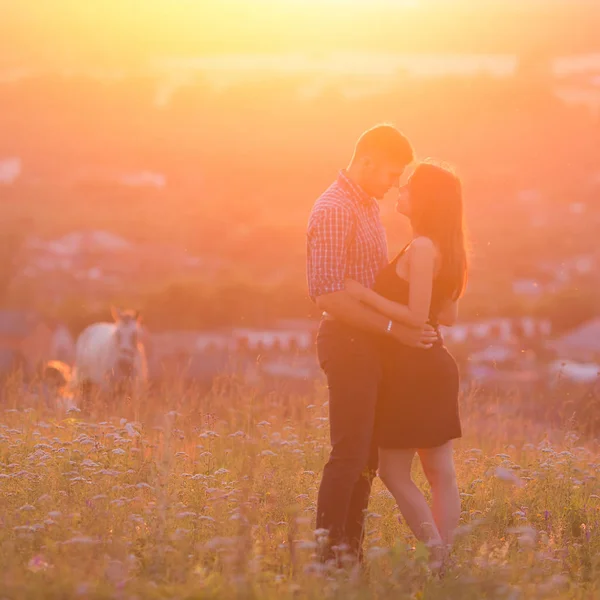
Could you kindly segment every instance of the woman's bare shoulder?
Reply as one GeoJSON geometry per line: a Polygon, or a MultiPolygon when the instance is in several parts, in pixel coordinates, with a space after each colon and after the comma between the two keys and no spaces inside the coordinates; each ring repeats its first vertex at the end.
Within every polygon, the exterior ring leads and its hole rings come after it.
{"type": "Polygon", "coordinates": [[[429,237],[425,236],[419,236],[414,238],[408,248],[408,251],[415,250],[420,250],[418,251],[427,250],[436,251],[436,246],[434,242],[429,237]]]}

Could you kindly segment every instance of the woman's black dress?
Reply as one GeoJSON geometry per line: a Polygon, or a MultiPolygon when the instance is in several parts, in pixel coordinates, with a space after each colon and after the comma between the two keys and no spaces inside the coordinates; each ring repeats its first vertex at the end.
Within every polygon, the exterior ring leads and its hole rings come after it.
{"type": "MultiPolygon", "coordinates": [[[[409,347],[391,338],[385,338],[381,345],[383,369],[383,377],[376,422],[376,431],[379,447],[392,449],[427,448],[439,446],[462,435],[458,403],[459,375],[455,360],[444,345],[441,337],[429,350],[409,347]]],[[[409,283],[396,274],[396,264],[407,248],[381,271],[373,289],[384,297],[408,306],[409,294],[409,283]]],[[[445,300],[441,292],[439,281],[434,279],[429,323],[438,329],[437,316],[445,300]]]]}

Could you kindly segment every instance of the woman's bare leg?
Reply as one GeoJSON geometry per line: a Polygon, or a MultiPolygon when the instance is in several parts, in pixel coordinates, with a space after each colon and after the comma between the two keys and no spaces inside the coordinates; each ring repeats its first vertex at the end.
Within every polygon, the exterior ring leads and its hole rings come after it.
{"type": "Polygon", "coordinates": [[[444,544],[449,546],[453,541],[453,536],[459,522],[461,508],[460,497],[456,477],[453,457],[452,440],[438,447],[418,450],[419,455],[425,475],[429,482],[432,492],[432,510],[437,529],[444,544]]]}
{"type": "Polygon", "coordinates": [[[418,540],[433,546],[438,546],[442,544],[442,540],[437,528],[433,515],[425,498],[411,478],[411,467],[416,450],[385,449],[379,448],[379,475],[382,480],[394,497],[407,524],[418,540]]]}

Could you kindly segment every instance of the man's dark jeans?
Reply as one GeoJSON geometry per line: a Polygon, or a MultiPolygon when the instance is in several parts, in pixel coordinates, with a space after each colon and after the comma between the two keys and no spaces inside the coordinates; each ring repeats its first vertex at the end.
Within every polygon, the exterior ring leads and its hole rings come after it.
{"type": "MultiPolygon", "coordinates": [[[[373,479],[377,468],[378,458],[374,435],[375,415],[378,393],[382,372],[375,336],[333,320],[322,319],[317,337],[317,351],[320,364],[327,377],[329,392],[329,413],[332,451],[324,470],[318,496],[316,528],[329,530],[330,547],[346,543],[351,553],[361,560],[365,512],[367,508],[373,479]]],[[[327,557],[332,557],[331,550],[327,557]]]]}

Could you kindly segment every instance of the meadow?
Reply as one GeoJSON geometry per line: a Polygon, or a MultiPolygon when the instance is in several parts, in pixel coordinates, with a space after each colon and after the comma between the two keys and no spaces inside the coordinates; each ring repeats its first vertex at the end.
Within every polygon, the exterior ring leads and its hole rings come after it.
{"type": "MultiPolygon", "coordinates": [[[[476,391],[464,395],[461,406],[465,435],[456,445],[456,463],[463,504],[461,524],[450,566],[442,578],[429,572],[426,548],[416,543],[405,525],[398,522],[394,501],[376,478],[367,520],[365,572],[325,569],[316,561],[315,504],[321,470],[329,450],[326,388],[319,380],[309,396],[260,391],[232,378],[223,378],[207,394],[176,388],[148,397],[124,400],[120,406],[63,413],[41,409],[14,390],[6,391],[0,427],[0,598],[169,599],[232,598],[255,599],[508,599],[600,599],[600,448],[597,439],[580,437],[568,424],[550,429],[523,416],[513,405],[476,391]]],[[[415,465],[415,478],[425,486],[421,470],[415,465]]]]}

